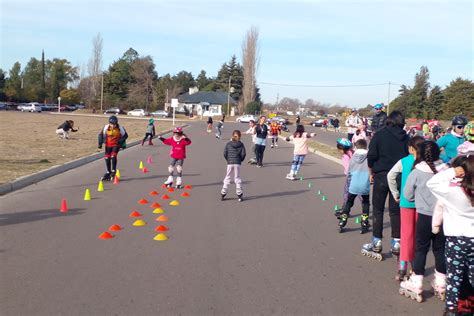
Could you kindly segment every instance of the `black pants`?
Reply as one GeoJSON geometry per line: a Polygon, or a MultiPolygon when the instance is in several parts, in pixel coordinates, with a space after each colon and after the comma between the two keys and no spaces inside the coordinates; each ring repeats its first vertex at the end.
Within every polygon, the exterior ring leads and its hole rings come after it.
{"type": "MultiPolygon", "coordinates": [[[[356,200],[357,195],[349,193],[348,196],[347,200],[344,206],[343,212],[348,215],[349,215],[350,211],[354,204],[355,198],[356,200]]],[[[362,213],[368,215],[369,215],[370,201],[369,195],[361,195],[362,199],[362,213]]]]}
{"type": "Polygon", "coordinates": [[[413,264],[413,270],[416,275],[424,275],[426,262],[426,258],[432,244],[432,249],[435,259],[435,267],[437,271],[444,274],[446,273],[445,252],[445,238],[442,228],[438,234],[433,234],[431,224],[432,220],[432,216],[430,216],[418,213],[418,218],[416,224],[416,235],[415,252],[413,264]]]}
{"type": "Polygon", "coordinates": [[[153,137],[152,133],[146,133],[144,138],[143,141],[144,143],[148,138],[149,137],[150,137],[150,141],[151,139],[152,141],[153,137]]]}
{"type": "Polygon", "coordinates": [[[263,159],[264,153],[266,146],[264,145],[260,145],[256,144],[255,147],[256,157],[257,161],[257,165],[263,165],[263,159]]]}
{"type": "Polygon", "coordinates": [[[377,238],[382,238],[383,224],[383,218],[387,194],[389,197],[389,212],[391,227],[391,238],[400,238],[400,211],[399,204],[394,199],[389,189],[387,178],[387,172],[379,172],[374,175],[373,194],[372,202],[373,208],[373,236],[377,238]]]}

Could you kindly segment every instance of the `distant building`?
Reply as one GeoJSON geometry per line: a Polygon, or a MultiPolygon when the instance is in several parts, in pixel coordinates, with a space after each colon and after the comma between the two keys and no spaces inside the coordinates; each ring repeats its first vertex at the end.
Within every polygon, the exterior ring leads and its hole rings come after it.
{"type": "MultiPolygon", "coordinates": [[[[198,115],[207,116],[220,116],[223,114],[222,107],[227,104],[228,100],[228,93],[220,91],[215,92],[213,91],[198,91],[197,88],[190,88],[188,92],[178,96],[179,105],[177,109],[178,112],[185,112],[194,113],[198,115]]],[[[230,106],[233,107],[238,105],[237,101],[230,96],[230,106]]]]}

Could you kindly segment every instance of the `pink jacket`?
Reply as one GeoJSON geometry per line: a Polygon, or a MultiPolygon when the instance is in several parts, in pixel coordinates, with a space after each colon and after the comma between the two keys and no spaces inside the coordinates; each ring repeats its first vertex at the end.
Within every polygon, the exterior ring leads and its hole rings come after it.
{"type": "Polygon", "coordinates": [[[172,146],[170,153],[170,155],[172,158],[181,160],[186,158],[186,146],[190,145],[191,144],[191,140],[183,135],[182,137],[177,139],[173,136],[172,137],[162,140],[164,144],[171,146],[172,146]]]}
{"type": "Polygon", "coordinates": [[[308,151],[308,145],[307,143],[309,138],[314,137],[314,133],[309,134],[305,132],[306,133],[303,133],[301,137],[298,137],[290,136],[290,140],[292,140],[294,145],[294,155],[307,155],[308,151]]]}
{"type": "Polygon", "coordinates": [[[348,175],[349,166],[353,153],[352,149],[351,151],[350,149],[347,153],[343,154],[342,158],[342,163],[344,170],[344,174],[347,175],[348,175]]]}

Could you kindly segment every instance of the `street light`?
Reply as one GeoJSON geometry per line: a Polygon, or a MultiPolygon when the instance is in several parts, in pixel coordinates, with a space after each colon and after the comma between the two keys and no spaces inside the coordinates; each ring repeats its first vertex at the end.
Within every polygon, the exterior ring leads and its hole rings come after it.
{"type": "Polygon", "coordinates": [[[58,113],[60,113],[61,102],[61,98],[59,95],[58,100],[58,113]]]}

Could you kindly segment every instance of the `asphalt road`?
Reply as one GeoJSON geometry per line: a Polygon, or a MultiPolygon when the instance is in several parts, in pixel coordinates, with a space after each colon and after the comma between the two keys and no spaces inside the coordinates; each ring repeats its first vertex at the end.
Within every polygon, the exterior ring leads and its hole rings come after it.
{"type": "MultiPolygon", "coordinates": [[[[184,182],[193,186],[188,198],[179,197],[181,191],[168,194],[182,203],[178,206],[170,206],[159,198],[165,193],[161,186],[167,174],[169,148],[162,145],[130,148],[120,153],[118,163],[123,177],[119,185],[105,183],[105,192],[96,192],[98,180],[103,173],[103,161],[98,161],[64,173],[0,198],[0,255],[1,271],[0,309],[2,315],[266,315],[435,315],[441,313],[443,306],[428,290],[428,280],[432,279],[433,267],[432,259],[428,261],[429,276],[425,282],[425,302],[420,304],[399,295],[397,282],[393,279],[396,269],[396,260],[392,257],[380,262],[361,256],[360,247],[372,234],[360,235],[353,217],[349,222],[347,232],[339,235],[333,211],[334,204],[340,204],[344,176],[340,166],[311,154],[306,159],[302,170],[305,180],[292,182],[284,179],[292,157],[292,146],[280,141],[280,147],[266,150],[263,169],[245,164],[242,169],[245,201],[239,203],[231,190],[228,200],[221,202],[219,193],[226,168],[222,153],[225,142],[205,133],[205,123],[194,123],[186,131],[194,142],[189,148],[184,170],[184,182]],[[149,206],[136,203],[141,198],[159,202],[169,219],[168,241],[154,241],[157,214],[149,206]],[[113,223],[124,227],[113,239],[100,241],[97,237],[113,223]],[[147,225],[135,228],[128,214],[134,210],[141,212],[147,225]],[[138,170],[139,160],[145,161],[150,154],[155,162],[147,165],[151,172],[144,174],[138,170]],[[62,197],[67,199],[70,210],[64,214],[58,211],[62,197]],[[85,188],[91,188],[92,201],[83,201],[85,188]],[[161,192],[157,198],[147,195],[152,189],[161,192]],[[317,190],[327,196],[328,201],[323,201],[317,190]]],[[[224,133],[225,139],[230,137],[231,125],[227,124],[224,133]]],[[[384,238],[385,254],[389,247],[389,238],[384,238]]],[[[361,213],[358,204],[353,211],[354,216],[361,213]]],[[[249,152],[249,136],[243,136],[249,152]]]]}

